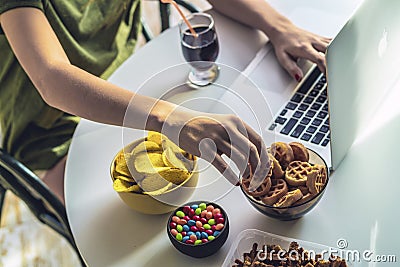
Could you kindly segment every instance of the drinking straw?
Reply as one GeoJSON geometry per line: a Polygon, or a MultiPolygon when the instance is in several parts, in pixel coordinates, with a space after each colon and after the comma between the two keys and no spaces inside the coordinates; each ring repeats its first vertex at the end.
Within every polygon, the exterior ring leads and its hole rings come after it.
{"type": "Polygon", "coordinates": [[[196,37],[198,36],[198,35],[193,28],[182,11],[179,7],[177,3],[173,0],[161,0],[161,2],[165,4],[169,3],[173,5],[176,9],[188,27],[191,33],[196,37]]]}

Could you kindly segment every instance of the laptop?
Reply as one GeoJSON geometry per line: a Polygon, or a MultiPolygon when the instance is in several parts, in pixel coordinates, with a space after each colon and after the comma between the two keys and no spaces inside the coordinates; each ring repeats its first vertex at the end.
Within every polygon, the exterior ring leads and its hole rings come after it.
{"type": "MultiPolygon", "coordinates": [[[[315,64],[305,61],[299,63],[306,74],[301,83],[295,83],[278,64],[270,43],[260,50],[239,79],[232,85],[231,90],[219,100],[232,108],[230,112],[239,116],[259,132],[267,145],[277,141],[289,142],[298,141],[322,156],[331,170],[337,169],[350,147],[357,137],[366,127],[385,96],[394,86],[400,75],[400,17],[397,12],[400,8],[400,0],[364,0],[332,41],[326,52],[327,68],[326,76],[319,71],[315,64]]],[[[216,106],[213,112],[225,112],[216,106]]]]}

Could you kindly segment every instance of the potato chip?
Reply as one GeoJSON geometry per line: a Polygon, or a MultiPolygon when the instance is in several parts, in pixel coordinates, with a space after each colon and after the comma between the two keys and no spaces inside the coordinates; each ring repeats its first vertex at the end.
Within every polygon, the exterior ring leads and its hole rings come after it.
{"type": "Polygon", "coordinates": [[[126,176],[122,174],[121,174],[114,170],[113,175],[114,178],[117,179],[121,179],[121,180],[133,183],[137,183],[136,182],[131,176],[126,176]]]}
{"type": "Polygon", "coordinates": [[[157,173],[153,173],[153,174],[146,175],[146,176],[140,183],[140,185],[143,191],[148,192],[159,190],[168,186],[169,182],[162,177],[162,176],[157,173]]]}
{"type": "Polygon", "coordinates": [[[160,189],[153,191],[144,191],[143,194],[152,195],[157,196],[155,195],[160,195],[171,189],[173,184],[171,182],[167,184],[168,185],[160,189]]]}
{"type": "MultiPolygon", "coordinates": [[[[172,150],[171,148],[167,148],[163,153],[162,155],[162,159],[165,165],[174,168],[178,168],[184,170],[186,170],[186,166],[184,164],[172,150]]],[[[184,158],[183,156],[182,154],[182,158],[184,158]]]]}
{"type": "Polygon", "coordinates": [[[153,131],[149,131],[148,134],[147,139],[146,137],[147,141],[151,141],[157,143],[155,144],[161,145],[162,143],[162,139],[163,139],[167,138],[162,134],[158,132],[153,131]]]}
{"type": "Polygon", "coordinates": [[[153,173],[157,173],[157,172],[156,168],[161,167],[166,167],[162,159],[162,154],[156,153],[141,153],[137,155],[136,154],[134,161],[134,167],[137,172],[142,173],[147,173],[151,174],[153,173]]]}
{"type": "Polygon", "coordinates": [[[127,165],[126,164],[125,159],[124,161],[116,162],[115,171],[117,173],[124,176],[128,177],[132,177],[132,176],[129,170],[127,165]]]}
{"type": "Polygon", "coordinates": [[[164,151],[168,148],[169,148],[175,153],[179,153],[183,154],[186,153],[186,152],[173,142],[167,138],[163,139],[162,140],[162,147],[164,151]]]}
{"type": "Polygon", "coordinates": [[[134,147],[131,153],[133,155],[140,154],[138,153],[144,152],[148,152],[160,151],[161,154],[162,150],[162,149],[159,144],[156,143],[152,141],[145,141],[138,144],[138,145],[134,147]]]}
{"type": "Polygon", "coordinates": [[[162,176],[164,179],[177,185],[181,184],[183,182],[190,177],[191,173],[185,170],[180,169],[176,168],[167,168],[169,169],[164,169],[159,171],[158,174],[162,176]]]}
{"type": "Polygon", "coordinates": [[[125,156],[125,155],[123,151],[119,151],[115,158],[115,164],[124,163],[126,163],[125,156]]]}
{"type": "Polygon", "coordinates": [[[192,171],[193,169],[194,162],[188,159],[183,155],[180,152],[174,153],[171,148],[168,148],[163,152],[162,157],[163,160],[165,165],[174,168],[176,168],[187,171],[192,171]]]}
{"type": "Polygon", "coordinates": [[[113,183],[113,187],[116,192],[134,192],[139,193],[141,192],[141,188],[136,184],[134,184],[124,181],[120,179],[115,179],[113,183]]]}

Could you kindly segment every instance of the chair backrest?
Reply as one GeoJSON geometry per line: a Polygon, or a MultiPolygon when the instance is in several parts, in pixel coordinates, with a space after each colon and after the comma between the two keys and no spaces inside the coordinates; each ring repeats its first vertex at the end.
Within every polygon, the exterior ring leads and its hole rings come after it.
{"type": "MultiPolygon", "coordinates": [[[[68,223],[65,207],[61,202],[50,190],[39,177],[23,164],[17,160],[0,148],[0,195],[0,205],[4,198],[5,191],[9,190],[26,203],[27,206],[38,219],[38,220],[52,228],[66,239],[76,251],[81,261],[83,267],[87,265],[82,258],[78,250],[68,223]]],[[[0,206],[0,214],[1,210],[2,206],[0,206]]]]}
{"type": "MultiPolygon", "coordinates": [[[[171,15],[170,8],[171,4],[164,4],[160,2],[159,3],[159,7],[161,22],[161,31],[163,31],[169,28],[170,26],[170,13],[171,15]]],[[[175,0],[176,3],[188,11],[192,13],[200,12],[202,10],[197,7],[188,1],[184,0],[175,0]]],[[[147,42],[154,38],[154,35],[150,28],[144,19],[143,17],[142,19],[142,32],[147,42]]]]}

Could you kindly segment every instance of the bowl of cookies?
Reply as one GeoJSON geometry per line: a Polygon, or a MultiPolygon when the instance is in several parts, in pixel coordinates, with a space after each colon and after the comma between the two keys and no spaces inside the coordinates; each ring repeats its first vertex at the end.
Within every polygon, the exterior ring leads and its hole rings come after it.
{"type": "Polygon", "coordinates": [[[305,147],[302,143],[298,142],[285,143],[283,142],[274,142],[268,150],[269,154],[270,166],[269,171],[262,184],[254,191],[250,191],[249,187],[252,177],[251,173],[246,177],[242,177],[241,188],[244,194],[253,207],[265,215],[280,220],[292,220],[297,219],[303,216],[315,207],[323,195],[329,180],[329,175],[326,163],[322,157],[312,150],[305,147]]]}
{"type": "Polygon", "coordinates": [[[147,137],[139,139],[129,144],[123,148],[116,154],[111,163],[110,173],[114,189],[125,204],[134,210],[146,214],[163,214],[171,212],[188,200],[194,191],[198,182],[197,161],[196,157],[183,150],[161,133],[155,132],[149,132],[147,137]]]}

